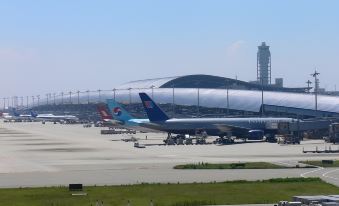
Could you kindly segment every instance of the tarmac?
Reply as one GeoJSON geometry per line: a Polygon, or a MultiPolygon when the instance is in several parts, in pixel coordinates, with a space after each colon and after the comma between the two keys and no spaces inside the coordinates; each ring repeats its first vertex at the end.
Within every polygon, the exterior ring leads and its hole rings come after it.
{"type": "MultiPolygon", "coordinates": [[[[66,185],[73,183],[81,183],[85,185],[114,185],[144,183],[176,183],[205,182],[239,180],[258,180],[282,177],[320,177],[326,181],[339,186],[339,168],[293,169],[276,169],[254,170],[246,169],[224,170],[174,170],[173,166],[180,164],[203,162],[215,163],[222,162],[252,162],[262,161],[295,166],[299,160],[311,160],[336,159],[338,154],[323,153],[325,154],[302,153],[303,149],[311,149],[328,147],[331,145],[319,140],[305,141],[298,145],[280,145],[276,143],[257,142],[229,145],[186,145],[168,146],[160,145],[167,134],[162,133],[139,133],[131,135],[100,135],[101,128],[85,128],[81,125],[65,125],[49,123],[44,124],[38,123],[6,123],[0,122],[0,188],[53,186],[66,185]],[[133,137],[140,139],[140,144],[151,145],[144,148],[135,148],[132,142],[125,142],[120,140],[133,137]]],[[[332,145],[332,150],[338,147],[332,145]]]]}

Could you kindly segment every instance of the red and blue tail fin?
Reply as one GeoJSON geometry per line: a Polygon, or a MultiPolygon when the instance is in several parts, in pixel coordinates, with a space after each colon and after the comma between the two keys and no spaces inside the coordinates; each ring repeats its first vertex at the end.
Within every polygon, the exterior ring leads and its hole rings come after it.
{"type": "Polygon", "coordinates": [[[101,119],[104,121],[108,120],[112,120],[113,118],[112,114],[110,113],[108,108],[106,104],[101,104],[103,103],[97,105],[97,110],[100,115],[101,119]]]}

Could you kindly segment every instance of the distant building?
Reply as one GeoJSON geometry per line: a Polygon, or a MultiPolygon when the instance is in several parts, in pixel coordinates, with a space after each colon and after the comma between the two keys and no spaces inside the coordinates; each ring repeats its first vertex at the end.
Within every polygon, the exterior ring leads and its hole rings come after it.
{"type": "Polygon", "coordinates": [[[320,94],[325,94],[326,93],[326,89],[324,88],[318,88],[318,91],[316,91],[320,94]]]}
{"type": "Polygon", "coordinates": [[[283,88],[283,78],[276,78],[275,81],[275,86],[281,88],[283,88]]]}
{"type": "Polygon", "coordinates": [[[269,45],[268,47],[265,42],[261,42],[263,43],[259,46],[258,45],[257,60],[257,82],[264,85],[268,85],[271,84],[271,54],[269,49],[269,45]]]}

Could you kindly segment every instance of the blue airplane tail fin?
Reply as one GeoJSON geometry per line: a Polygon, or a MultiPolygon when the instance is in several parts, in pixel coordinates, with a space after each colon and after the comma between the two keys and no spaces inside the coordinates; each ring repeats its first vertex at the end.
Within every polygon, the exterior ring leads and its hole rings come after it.
{"type": "Polygon", "coordinates": [[[12,110],[13,114],[15,117],[19,117],[20,115],[16,110],[14,107],[12,110]]]}
{"type": "Polygon", "coordinates": [[[30,113],[33,118],[34,116],[34,118],[38,116],[38,114],[32,110],[31,109],[30,113]]]}
{"type": "Polygon", "coordinates": [[[148,117],[151,122],[165,121],[169,119],[165,112],[163,112],[159,106],[145,93],[139,93],[139,95],[141,99],[143,105],[148,117]]]}
{"type": "Polygon", "coordinates": [[[129,113],[118,103],[113,99],[107,99],[107,103],[109,110],[113,117],[115,119],[122,122],[125,122],[131,119],[133,119],[133,116],[129,113]]]}

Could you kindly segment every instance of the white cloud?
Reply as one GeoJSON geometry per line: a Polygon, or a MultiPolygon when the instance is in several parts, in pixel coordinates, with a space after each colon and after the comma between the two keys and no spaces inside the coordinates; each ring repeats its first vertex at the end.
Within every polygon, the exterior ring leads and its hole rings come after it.
{"type": "Polygon", "coordinates": [[[231,44],[227,47],[227,57],[232,58],[236,57],[239,54],[246,43],[246,42],[242,40],[237,40],[239,41],[236,41],[231,44]]]}

